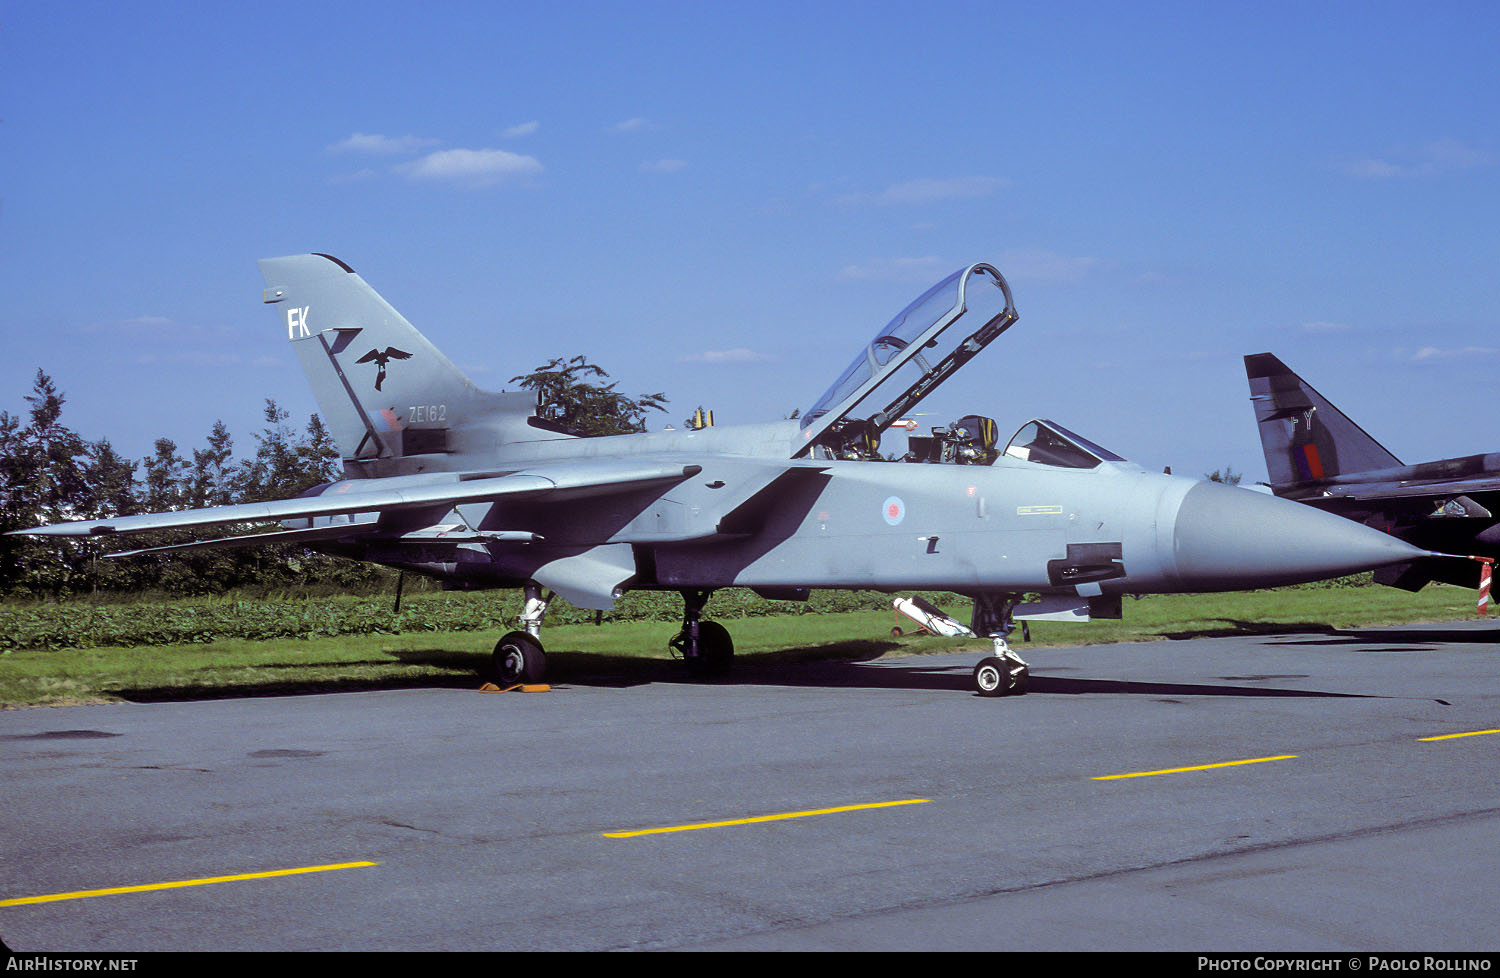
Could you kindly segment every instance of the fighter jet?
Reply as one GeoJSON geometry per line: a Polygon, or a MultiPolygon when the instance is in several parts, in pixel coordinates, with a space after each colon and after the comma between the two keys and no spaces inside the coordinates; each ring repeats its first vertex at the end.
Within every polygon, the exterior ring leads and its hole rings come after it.
{"type": "MultiPolygon", "coordinates": [[[[1424,549],[1465,556],[1500,558],[1500,526],[1494,513],[1500,512],[1500,454],[1484,454],[1406,465],[1269,352],[1244,356],[1245,367],[1273,493],[1382,530],[1424,549]]],[[[1435,580],[1474,588],[1484,573],[1479,561],[1459,560],[1424,560],[1387,566],[1376,571],[1377,582],[1414,591],[1435,580]]]]}
{"type": "Polygon", "coordinates": [[[881,434],[1018,320],[1010,288],[998,269],[982,262],[961,268],[928,289],[858,348],[847,368],[796,420],[583,438],[552,422],[535,392],[494,393],[479,389],[347,264],[323,253],[263,259],[264,297],[307,375],[324,418],[343,453],[344,478],[288,500],[65,523],[18,532],[49,536],[92,536],[279,520],[280,530],[151,549],[286,542],[432,576],[455,588],[521,588],[526,599],[518,628],[499,639],[492,668],[502,683],[538,682],[546,671],[540,624],[554,594],[586,609],[609,609],[628,588],[678,591],[684,599],[683,626],[673,643],[695,673],[721,675],[732,663],[733,641],[724,626],[701,617],[707,598],[720,587],[748,587],[769,598],[805,599],[811,589],[947,590],[973,597],[972,633],[992,640],[993,652],[974,667],[974,688],[984,696],[1024,691],[1028,668],[1006,641],[1018,620],[1119,617],[1123,594],[1246,589],[1313,580],[1423,558],[1423,550],[1369,528],[1259,492],[1147,472],[1051,420],[1030,420],[1001,448],[993,420],[975,414],[930,431],[899,462],[880,452],[881,434]],[[379,390],[349,366],[394,348],[410,356],[387,359],[379,390]]]}

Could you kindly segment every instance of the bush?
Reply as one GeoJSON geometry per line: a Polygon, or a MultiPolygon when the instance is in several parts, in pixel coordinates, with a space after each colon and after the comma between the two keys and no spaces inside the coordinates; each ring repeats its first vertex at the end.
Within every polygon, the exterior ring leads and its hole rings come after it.
{"type": "MultiPolygon", "coordinates": [[[[0,650],[117,647],[191,644],[230,639],[263,640],[328,636],[493,630],[515,627],[523,603],[518,591],[418,593],[404,597],[399,613],[394,611],[392,595],[171,601],[106,604],[86,602],[0,604],[0,650]]],[[[766,600],[745,589],[733,588],[716,591],[705,609],[705,617],[724,619],[760,616],[891,609],[891,595],[875,591],[817,591],[805,602],[766,600]]],[[[613,621],[681,621],[683,602],[675,592],[628,592],[603,619],[613,621]]],[[[592,623],[597,613],[556,598],[549,607],[546,624],[592,623]]],[[[930,600],[951,606],[962,599],[949,593],[928,596],[930,600]]]]}

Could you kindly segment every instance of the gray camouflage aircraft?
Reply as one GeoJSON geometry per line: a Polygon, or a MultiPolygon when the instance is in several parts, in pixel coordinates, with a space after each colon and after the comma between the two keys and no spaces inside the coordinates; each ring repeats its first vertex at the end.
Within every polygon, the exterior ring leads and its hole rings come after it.
{"type": "MultiPolygon", "coordinates": [[[[1273,493],[1382,530],[1423,549],[1452,554],[1500,558],[1500,454],[1484,454],[1405,465],[1270,352],[1245,356],[1245,367],[1273,493]]],[[[1481,567],[1475,560],[1449,559],[1393,564],[1375,571],[1378,582],[1416,592],[1432,580],[1474,588],[1480,580],[1481,567]]]]}
{"type": "Polygon", "coordinates": [[[971,264],[932,286],[859,348],[847,369],[800,419],[581,439],[548,420],[533,392],[496,393],[480,390],[346,264],[325,254],[261,260],[265,293],[313,388],[320,410],[343,453],[345,478],[293,499],[68,523],[19,531],[44,536],[91,536],[278,520],[281,530],[151,549],[287,542],[429,575],[457,588],[522,587],[526,600],[518,629],[499,639],[492,660],[501,683],[538,682],[546,669],[539,628],[553,593],[587,609],[608,609],[628,589],[675,590],[684,598],[683,628],[672,643],[696,672],[714,676],[728,669],[734,648],[726,628],[701,616],[715,589],[740,585],[772,598],[804,599],[812,588],[954,591],[973,597],[972,632],[993,641],[994,653],[975,666],[974,685],[984,696],[1024,691],[1028,668],[1006,641],[1017,620],[1119,617],[1122,594],[1234,590],[1309,581],[1422,558],[1425,551],[1364,526],[1257,492],[1149,472],[1048,420],[1031,420],[1000,448],[993,420],[975,415],[913,440],[904,461],[887,460],[879,451],[880,435],[1018,319],[1009,286],[994,266],[971,264]]]}

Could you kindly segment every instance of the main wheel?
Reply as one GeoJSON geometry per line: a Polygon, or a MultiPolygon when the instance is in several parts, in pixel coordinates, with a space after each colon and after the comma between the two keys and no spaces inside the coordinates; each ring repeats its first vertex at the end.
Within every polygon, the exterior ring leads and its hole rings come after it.
{"type": "Polygon", "coordinates": [[[520,631],[512,631],[503,636],[493,650],[493,665],[500,684],[508,686],[520,683],[538,683],[544,678],[546,669],[546,656],[540,642],[528,633],[520,631]]]}
{"type": "Polygon", "coordinates": [[[696,655],[689,654],[686,628],[669,642],[669,646],[683,656],[687,668],[695,675],[703,677],[725,676],[731,669],[734,653],[732,640],[727,629],[717,622],[701,621],[698,625],[698,642],[696,655]]]}
{"type": "Polygon", "coordinates": [[[1025,692],[1028,672],[1023,666],[1017,674],[1006,661],[994,656],[984,658],[975,666],[972,676],[974,687],[981,696],[996,697],[1014,694],[1018,695],[1025,692]]]}
{"type": "Polygon", "coordinates": [[[734,652],[733,641],[727,629],[721,623],[709,621],[699,623],[699,644],[698,667],[704,676],[723,676],[730,672],[732,665],[734,652]]]}

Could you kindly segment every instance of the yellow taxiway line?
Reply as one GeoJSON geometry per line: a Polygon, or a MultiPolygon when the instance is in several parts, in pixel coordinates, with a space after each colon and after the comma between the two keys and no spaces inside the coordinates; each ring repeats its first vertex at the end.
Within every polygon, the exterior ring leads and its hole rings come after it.
{"type": "Polygon", "coordinates": [[[831,814],[908,805],[929,803],[930,799],[913,798],[901,800],[851,805],[812,810],[781,813],[737,819],[625,831],[601,833],[606,838],[627,838],[646,835],[671,833],[713,828],[745,825],[831,814]]]}
{"type": "Polygon", "coordinates": [[[366,861],[305,867],[150,884],[71,892],[0,900],[0,907],[34,904],[119,894],[143,892],[248,880],[260,879],[364,867],[373,867],[379,863],[366,861]]]}
{"type": "Polygon", "coordinates": [[[1418,738],[1419,741],[1428,742],[1483,735],[1500,734],[1500,729],[1492,729],[1490,730],[1484,730],[1428,737],[1418,738]]]}
{"type": "Polygon", "coordinates": [[[1287,759],[1294,759],[1299,755],[1281,755],[1277,756],[1239,760],[1178,768],[1100,776],[1094,776],[1091,780],[1110,780],[1143,777],[1205,770],[1226,767],[1262,763],[1287,759]]]}

